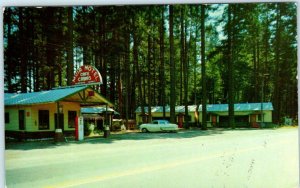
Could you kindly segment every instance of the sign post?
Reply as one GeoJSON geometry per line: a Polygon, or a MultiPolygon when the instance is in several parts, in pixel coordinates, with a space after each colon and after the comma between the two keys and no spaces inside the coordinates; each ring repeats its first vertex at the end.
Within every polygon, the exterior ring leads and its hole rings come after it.
{"type": "MultiPolygon", "coordinates": [[[[102,77],[98,70],[93,66],[91,65],[84,65],[77,69],[77,70],[72,81],[72,85],[98,85],[102,84],[102,77]]],[[[84,140],[84,120],[82,116],[76,117],[75,134],[75,139],[79,141],[84,140]]],[[[88,94],[88,96],[93,96],[95,95],[94,91],[89,91],[88,94]]]]}

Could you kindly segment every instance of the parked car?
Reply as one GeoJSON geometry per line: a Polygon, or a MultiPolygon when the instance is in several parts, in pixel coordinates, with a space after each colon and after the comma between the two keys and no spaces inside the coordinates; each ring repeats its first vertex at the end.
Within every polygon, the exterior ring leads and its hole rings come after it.
{"type": "Polygon", "coordinates": [[[173,132],[177,132],[178,130],[178,125],[170,123],[166,120],[155,120],[150,123],[142,124],[141,124],[139,128],[141,132],[173,132]]]}

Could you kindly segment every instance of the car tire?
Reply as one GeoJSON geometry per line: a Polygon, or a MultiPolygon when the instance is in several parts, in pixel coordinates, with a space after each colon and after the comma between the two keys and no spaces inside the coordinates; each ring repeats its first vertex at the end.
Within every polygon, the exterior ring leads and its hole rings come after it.
{"type": "Polygon", "coordinates": [[[145,128],[142,128],[142,132],[145,133],[149,131],[145,128]]]}

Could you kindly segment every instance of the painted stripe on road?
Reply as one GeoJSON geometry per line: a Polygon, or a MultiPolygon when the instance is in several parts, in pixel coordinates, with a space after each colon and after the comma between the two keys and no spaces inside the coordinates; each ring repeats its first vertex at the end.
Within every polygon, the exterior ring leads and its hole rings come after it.
{"type": "MultiPolygon", "coordinates": [[[[207,156],[200,156],[185,160],[179,160],[175,161],[165,164],[159,164],[152,166],[147,166],[140,168],[133,169],[121,172],[111,173],[106,175],[96,176],[88,178],[80,179],[69,181],[64,182],[51,186],[44,187],[47,188],[66,188],[88,184],[102,181],[117,178],[126,176],[130,176],[139,174],[144,173],[155,171],[172,168],[179,166],[190,164],[206,160],[222,157],[230,156],[234,154],[239,154],[257,150],[266,149],[266,145],[259,145],[261,146],[256,146],[232,151],[215,153],[207,156]]],[[[280,144],[288,144],[293,142],[291,141],[278,141],[280,142],[272,143],[268,143],[267,147],[273,146],[277,146],[280,144]]]]}

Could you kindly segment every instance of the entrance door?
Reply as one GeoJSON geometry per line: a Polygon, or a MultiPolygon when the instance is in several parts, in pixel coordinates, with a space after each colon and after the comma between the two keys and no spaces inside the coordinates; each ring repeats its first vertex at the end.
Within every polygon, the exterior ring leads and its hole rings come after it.
{"type": "Polygon", "coordinates": [[[254,128],[258,128],[259,127],[256,121],[256,115],[255,114],[251,114],[250,117],[250,122],[252,127],[254,128]]]}
{"type": "Polygon", "coordinates": [[[19,110],[19,130],[25,130],[25,111],[23,110],[19,110]]]}
{"type": "Polygon", "coordinates": [[[58,128],[63,130],[64,132],[64,114],[61,114],[60,112],[59,117],[59,125],[57,122],[57,113],[55,113],[55,128],[58,129],[58,128]]]}
{"type": "Polygon", "coordinates": [[[179,114],[178,117],[178,126],[179,128],[183,128],[183,120],[184,116],[181,114],[179,114]]]}
{"type": "Polygon", "coordinates": [[[216,115],[212,115],[212,125],[215,126],[216,126],[217,122],[217,116],[216,115]]]}

